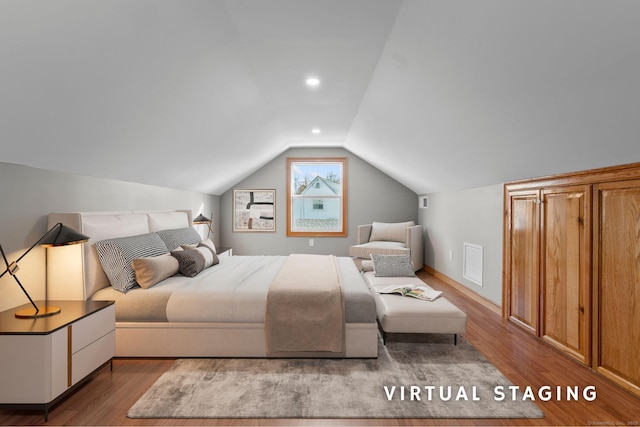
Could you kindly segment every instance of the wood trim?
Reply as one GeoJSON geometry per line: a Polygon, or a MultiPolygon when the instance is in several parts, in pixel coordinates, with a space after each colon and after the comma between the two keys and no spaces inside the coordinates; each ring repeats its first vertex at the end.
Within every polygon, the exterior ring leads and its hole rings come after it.
{"type": "Polygon", "coordinates": [[[480,295],[467,287],[444,274],[427,265],[422,268],[426,273],[430,274],[454,288],[468,298],[480,304],[484,307],[490,310],[499,316],[501,316],[502,310],[500,306],[480,295]]]}
{"type": "Polygon", "coordinates": [[[67,387],[72,387],[73,377],[72,373],[73,345],[72,338],[73,336],[72,325],[67,326],[67,387]]]}
{"type": "Polygon", "coordinates": [[[533,189],[551,186],[581,185],[615,181],[620,181],[640,178],[640,162],[628,164],[601,168],[559,174],[529,179],[513,181],[505,183],[504,186],[510,189],[533,189]]]}
{"type": "Polygon", "coordinates": [[[592,187],[592,204],[593,208],[592,215],[592,263],[591,267],[592,271],[591,277],[592,281],[591,286],[591,317],[592,321],[591,330],[591,368],[598,372],[597,367],[600,361],[599,345],[600,343],[600,296],[599,292],[600,284],[600,242],[601,204],[601,196],[598,184],[592,187]]]}
{"type": "Polygon", "coordinates": [[[509,283],[508,279],[510,272],[510,236],[511,212],[507,184],[503,184],[502,192],[503,194],[503,234],[502,238],[503,242],[503,247],[502,257],[503,261],[502,278],[502,301],[501,316],[505,319],[507,319],[509,315],[509,311],[508,306],[511,294],[510,290],[510,286],[505,286],[509,283]]]}

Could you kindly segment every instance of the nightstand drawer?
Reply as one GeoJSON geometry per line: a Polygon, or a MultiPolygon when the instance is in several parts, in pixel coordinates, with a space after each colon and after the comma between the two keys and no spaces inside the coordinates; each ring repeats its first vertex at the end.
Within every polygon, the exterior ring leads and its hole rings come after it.
{"type": "Polygon", "coordinates": [[[81,380],[113,357],[115,350],[115,331],[112,331],[72,355],[72,385],[81,380]]]}
{"type": "Polygon", "coordinates": [[[115,305],[111,305],[103,309],[72,324],[72,352],[74,354],[90,344],[115,330],[115,305]]]}

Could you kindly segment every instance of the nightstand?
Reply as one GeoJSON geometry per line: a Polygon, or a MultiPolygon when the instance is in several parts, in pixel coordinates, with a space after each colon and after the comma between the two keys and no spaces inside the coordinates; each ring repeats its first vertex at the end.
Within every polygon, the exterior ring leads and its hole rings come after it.
{"type": "Polygon", "coordinates": [[[232,251],[233,251],[231,247],[223,247],[219,248],[215,248],[217,249],[217,256],[220,257],[231,256],[233,255],[232,251]]]}
{"type": "Polygon", "coordinates": [[[52,305],[58,306],[62,309],[61,313],[51,316],[34,319],[15,319],[15,311],[31,305],[27,304],[0,313],[0,408],[42,409],[46,422],[50,407],[56,404],[84,382],[88,376],[113,359],[115,352],[115,305],[113,301],[47,301],[52,305]]]}

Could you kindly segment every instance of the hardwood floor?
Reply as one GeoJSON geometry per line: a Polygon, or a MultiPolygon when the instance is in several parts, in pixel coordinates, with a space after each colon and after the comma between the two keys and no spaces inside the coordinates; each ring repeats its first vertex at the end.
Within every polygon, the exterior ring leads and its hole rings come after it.
{"type": "MultiPolygon", "coordinates": [[[[429,425],[557,425],[640,426],[640,399],[557,351],[539,339],[523,332],[503,319],[493,311],[426,272],[421,272],[419,276],[433,287],[445,291],[446,297],[468,314],[468,330],[464,337],[483,354],[513,383],[521,387],[531,386],[535,390],[544,385],[567,387],[594,385],[598,396],[594,401],[578,400],[567,401],[563,392],[561,400],[534,401],[546,416],[541,419],[368,419],[239,419],[127,419],[126,412],[137,400],[174,361],[164,359],[116,359],[113,364],[113,373],[106,366],[92,376],[84,386],[53,409],[46,424],[40,413],[31,411],[0,410],[0,425],[229,425],[308,426],[331,425],[368,425],[372,426],[391,425],[406,426],[429,425]]],[[[11,386],[3,383],[0,387],[11,386]]]]}

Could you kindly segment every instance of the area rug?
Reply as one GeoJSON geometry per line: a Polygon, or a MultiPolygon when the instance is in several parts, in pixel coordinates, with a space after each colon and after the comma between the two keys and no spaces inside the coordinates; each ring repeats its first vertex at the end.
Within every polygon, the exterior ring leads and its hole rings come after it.
{"type": "Polygon", "coordinates": [[[459,338],[458,345],[453,345],[453,336],[447,336],[445,340],[438,338],[416,342],[388,341],[386,346],[379,344],[379,357],[375,359],[179,359],[135,404],[128,413],[129,418],[540,418],[545,415],[529,400],[522,400],[522,394],[512,395],[509,388],[512,384],[490,363],[463,338],[459,338]]]}

